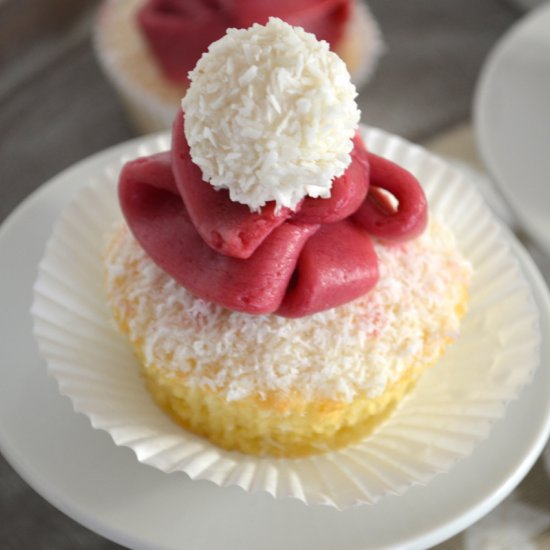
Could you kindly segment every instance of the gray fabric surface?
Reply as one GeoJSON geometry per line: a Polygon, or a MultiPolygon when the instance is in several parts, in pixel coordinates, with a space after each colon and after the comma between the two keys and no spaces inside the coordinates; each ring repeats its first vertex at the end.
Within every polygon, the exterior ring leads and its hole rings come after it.
{"type": "Polygon", "coordinates": [[[506,4],[495,0],[484,1],[466,0],[383,0],[369,2],[375,16],[380,22],[386,45],[386,53],[382,58],[372,83],[365,88],[359,99],[364,121],[416,141],[421,141],[456,123],[469,117],[473,93],[477,76],[487,53],[496,40],[517,17],[517,13],[506,4]]]}
{"type": "MultiPolygon", "coordinates": [[[[59,0],[4,0],[0,5],[0,222],[31,192],[63,169],[91,154],[135,135],[110,87],[95,62],[89,39],[90,9],[95,7],[93,1],[78,3],[59,0]]],[[[381,27],[386,44],[386,52],[372,81],[362,92],[359,100],[365,122],[417,140],[429,137],[459,121],[468,119],[473,91],[478,72],[489,49],[503,32],[519,15],[509,4],[495,0],[416,0],[373,0],[369,4],[381,27]]],[[[0,456],[0,549],[114,549],[118,546],[90,532],[57,511],[33,491],[0,456]]]]}

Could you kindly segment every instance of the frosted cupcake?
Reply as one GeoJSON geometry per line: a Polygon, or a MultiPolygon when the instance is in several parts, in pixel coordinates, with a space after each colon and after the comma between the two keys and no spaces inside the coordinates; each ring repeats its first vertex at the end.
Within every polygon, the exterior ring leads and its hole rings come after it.
{"type": "Polygon", "coordinates": [[[412,175],[389,161],[367,152],[357,130],[359,115],[355,101],[356,92],[343,61],[312,35],[272,18],[267,25],[228,31],[224,38],[214,43],[189,75],[191,84],[173,125],[172,151],[131,161],[122,170],[119,187],[120,202],[127,224],[113,230],[105,255],[107,294],[118,326],[129,338],[142,364],[145,380],[154,400],[180,424],[224,448],[260,455],[299,456],[339,448],[368,434],[410,390],[424,370],[435,363],[456,335],[466,306],[470,268],[457,249],[451,234],[440,222],[428,223],[427,206],[421,187],[412,175]]]}
{"type": "Polygon", "coordinates": [[[233,2],[213,2],[181,0],[105,0],[99,12],[95,29],[95,45],[100,64],[122,99],[133,122],[141,132],[150,132],[169,128],[189,83],[187,76],[209,44],[221,37],[229,27],[246,28],[255,22],[266,23],[268,16],[276,16],[316,34],[319,38],[329,41],[333,50],[345,61],[356,84],[361,85],[371,75],[381,51],[381,41],[378,26],[363,3],[356,0],[305,0],[256,2],[252,0],[233,2]]]}

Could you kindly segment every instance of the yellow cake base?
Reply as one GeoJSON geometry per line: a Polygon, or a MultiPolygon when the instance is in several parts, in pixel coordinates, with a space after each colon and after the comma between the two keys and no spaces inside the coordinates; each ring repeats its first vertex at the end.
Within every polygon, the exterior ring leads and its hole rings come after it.
{"type": "Polygon", "coordinates": [[[183,377],[174,377],[172,373],[159,368],[143,369],[147,387],[156,403],[176,421],[191,432],[206,437],[213,443],[227,450],[234,450],[255,455],[268,455],[278,457],[299,457],[341,448],[362,439],[376,428],[394,409],[408,391],[413,388],[420,372],[410,373],[403,377],[380,396],[372,399],[360,397],[349,403],[322,400],[306,402],[288,397],[284,402],[275,397],[266,399],[252,398],[229,402],[215,392],[187,386],[183,377]]]}
{"type": "MultiPolygon", "coordinates": [[[[236,401],[229,401],[217,392],[187,384],[185,375],[157,365],[140,369],[148,390],[156,403],[177,422],[186,429],[209,440],[224,449],[253,455],[295,458],[342,448],[367,436],[384,420],[388,417],[402,399],[414,386],[428,364],[412,368],[396,382],[390,385],[381,395],[374,398],[358,397],[350,403],[330,400],[303,400],[297,395],[270,395],[263,398],[250,397],[236,401]]],[[[114,316],[120,331],[125,334],[129,333],[127,321],[120,311],[114,310],[114,316]]],[[[143,351],[143,341],[134,341],[134,351],[141,365],[146,363],[143,351]]]]}
{"type": "MultiPolygon", "coordinates": [[[[251,454],[281,457],[297,457],[338,449],[363,438],[384,420],[415,384],[423,372],[437,361],[457,334],[459,318],[465,313],[469,270],[443,229],[435,225],[426,237],[404,249],[379,248],[380,259],[389,267],[393,256],[400,257],[394,270],[395,281],[403,281],[405,292],[396,303],[385,297],[368,297],[322,314],[297,320],[285,320],[276,316],[253,316],[232,313],[218,306],[209,305],[194,297],[155,266],[124,227],[114,232],[109,241],[106,253],[106,288],[118,330],[127,335],[140,362],[147,387],[155,402],[183,427],[225,449],[251,454]],[[423,259],[420,268],[427,273],[415,284],[441,274],[442,279],[437,287],[440,298],[419,300],[407,280],[418,257],[423,259]],[[288,362],[301,382],[282,387],[273,373],[284,372],[288,362]],[[351,399],[338,396],[338,386],[347,375],[348,383],[359,384],[351,399]],[[299,334],[294,354],[284,356],[283,342],[299,334]],[[245,378],[246,394],[232,398],[230,385],[236,382],[240,392],[243,372],[249,378],[245,378]],[[319,332],[323,333],[322,344],[299,351],[300,341],[312,341],[319,332]],[[329,393],[329,397],[310,391],[328,364],[328,378],[321,377],[321,392],[329,393]],[[358,336],[348,336],[344,347],[331,355],[350,325],[358,336]],[[392,324],[385,327],[376,311],[382,305],[387,311],[392,324]],[[351,377],[345,363],[351,357],[359,367],[351,377]],[[225,340],[225,351],[208,352],[204,346],[215,348],[225,340]],[[371,327],[372,335],[361,343],[363,327],[371,327]],[[403,346],[407,332],[414,324],[414,336],[403,346]],[[374,366],[376,353],[385,366],[374,366]],[[393,333],[390,341],[378,328],[393,333]],[[267,381],[282,389],[269,391],[267,381]],[[391,342],[392,349],[382,343],[382,356],[379,347],[381,342],[391,342]],[[251,376],[258,386],[246,385],[251,376]],[[262,353],[267,362],[252,356],[262,353]],[[402,309],[408,300],[410,309],[402,309]]],[[[385,296],[383,281],[376,292],[385,296]]]]}

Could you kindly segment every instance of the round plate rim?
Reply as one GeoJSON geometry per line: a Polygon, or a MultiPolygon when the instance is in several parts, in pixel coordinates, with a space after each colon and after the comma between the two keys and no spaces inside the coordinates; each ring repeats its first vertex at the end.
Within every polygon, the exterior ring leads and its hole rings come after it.
{"type": "Polygon", "coordinates": [[[515,43],[534,25],[545,19],[550,23],[550,3],[546,2],[529,12],[509,28],[490,51],[481,68],[474,92],[472,107],[474,133],[480,154],[499,191],[505,199],[517,219],[525,229],[531,238],[544,250],[546,254],[550,255],[550,239],[538,225],[529,214],[528,209],[518,202],[506,181],[506,174],[500,170],[495,151],[488,130],[490,126],[486,121],[487,110],[485,106],[491,101],[490,96],[491,84],[502,63],[515,43]]]}
{"type": "MultiPolygon", "coordinates": [[[[541,452],[550,431],[550,405],[547,405],[545,415],[539,419],[537,430],[530,439],[530,444],[521,454],[521,459],[517,460],[513,466],[510,476],[493,484],[492,490],[481,496],[459,515],[450,519],[444,524],[427,529],[412,538],[398,542],[400,548],[422,548],[442,541],[470,525],[489,511],[510,493],[528,472],[541,452]]],[[[148,542],[97,518],[91,517],[84,510],[85,506],[76,507],[71,502],[75,497],[58,493],[29,461],[27,457],[22,456],[9,440],[9,436],[0,417],[0,449],[10,464],[36,491],[67,515],[87,527],[116,542],[138,548],[159,548],[152,540],[148,542]]],[[[90,157],[63,171],[25,199],[4,222],[0,228],[0,249],[12,229],[53,193],[67,187],[64,196],[68,202],[70,194],[69,183],[79,174],[90,171],[124,154],[133,153],[143,141],[157,139],[161,134],[140,138],[113,147],[90,157]]],[[[534,293],[540,308],[542,328],[550,329],[550,299],[547,288],[538,270],[525,250],[511,233],[507,232],[506,236],[534,293]]],[[[539,370],[550,368],[550,345],[544,341],[542,350],[543,356],[539,370]]],[[[525,401],[527,396],[523,395],[517,402],[525,401]]],[[[466,460],[475,462],[475,456],[466,460]]],[[[499,422],[506,422],[507,416],[499,422]]],[[[209,482],[192,482],[202,484],[209,482]]]]}

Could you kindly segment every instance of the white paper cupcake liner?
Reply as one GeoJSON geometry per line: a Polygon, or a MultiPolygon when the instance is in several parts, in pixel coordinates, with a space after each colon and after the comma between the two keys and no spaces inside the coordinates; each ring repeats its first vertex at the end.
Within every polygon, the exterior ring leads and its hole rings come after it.
{"type": "Polygon", "coordinates": [[[310,504],[328,504],[342,509],[359,503],[373,503],[386,494],[399,494],[414,484],[426,484],[436,473],[447,471],[487,436],[494,422],[504,414],[505,407],[531,379],[539,360],[540,333],[537,310],[529,288],[510,249],[505,233],[475,190],[456,169],[421,148],[376,129],[363,129],[367,147],[411,170],[424,185],[433,215],[443,219],[456,235],[459,246],[475,268],[468,311],[463,323],[461,336],[438,365],[424,374],[416,388],[375,432],[360,443],[340,451],[301,459],[258,458],[223,450],[177,426],[151,401],[139,373],[139,366],[126,339],[115,330],[104,298],[102,256],[105,233],[120,216],[116,193],[117,176],[125,160],[169,149],[169,136],[145,139],[133,147],[128,155],[100,169],[59,218],[39,268],[32,311],[35,335],[51,374],[57,379],[61,393],[70,397],[76,411],[86,414],[94,427],[107,431],[116,444],[131,448],[140,461],[166,472],[183,471],[194,479],[207,479],[221,486],[237,485],[248,491],[266,491],[279,498],[293,497],[310,504]]]}
{"type": "Polygon", "coordinates": [[[136,13],[145,0],[126,0],[122,2],[110,0],[105,0],[99,8],[96,23],[93,29],[93,44],[97,59],[105,75],[116,91],[129,118],[137,130],[143,133],[148,133],[169,129],[179,106],[179,102],[185,91],[167,81],[162,74],[147,46],[135,21],[136,13]]]}
{"type": "MultiPolygon", "coordinates": [[[[180,106],[181,99],[185,92],[184,88],[173,84],[164,78],[135,23],[135,14],[145,0],[104,0],[98,14],[98,18],[94,30],[94,47],[97,58],[104,73],[115,89],[129,117],[136,129],[143,133],[149,133],[169,129],[180,106]]],[[[354,11],[341,47],[353,60],[353,67],[351,73],[352,80],[357,88],[362,87],[372,76],[379,59],[384,50],[382,35],[377,22],[365,4],[361,0],[356,0],[353,7],[354,11]]]]}

